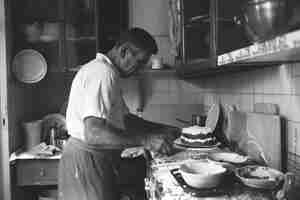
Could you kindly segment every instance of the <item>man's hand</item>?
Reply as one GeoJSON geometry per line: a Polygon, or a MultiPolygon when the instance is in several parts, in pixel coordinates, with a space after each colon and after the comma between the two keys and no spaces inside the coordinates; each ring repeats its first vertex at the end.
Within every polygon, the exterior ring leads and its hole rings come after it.
{"type": "Polygon", "coordinates": [[[130,148],[126,148],[126,149],[122,151],[121,156],[123,158],[135,158],[144,154],[145,152],[145,151],[144,147],[132,147],[130,148]]]}
{"type": "Polygon", "coordinates": [[[171,135],[165,134],[151,134],[146,137],[144,143],[144,148],[152,152],[157,153],[163,155],[171,155],[173,151],[173,138],[169,136],[171,135]]]}
{"type": "Polygon", "coordinates": [[[168,135],[169,138],[170,136],[170,139],[174,141],[176,139],[179,137],[180,137],[181,133],[181,129],[176,127],[166,126],[163,130],[162,132],[168,135]]]}

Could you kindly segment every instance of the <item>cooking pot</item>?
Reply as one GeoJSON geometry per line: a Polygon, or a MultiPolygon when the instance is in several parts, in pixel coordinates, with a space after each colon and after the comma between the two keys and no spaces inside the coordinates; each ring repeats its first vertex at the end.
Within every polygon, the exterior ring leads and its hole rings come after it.
{"type": "Polygon", "coordinates": [[[270,39],[284,32],[287,28],[288,19],[287,4],[287,0],[248,0],[243,3],[242,8],[242,16],[235,16],[235,22],[243,26],[245,30],[247,35],[252,42],[260,42],[265,40],[270,39]]]}

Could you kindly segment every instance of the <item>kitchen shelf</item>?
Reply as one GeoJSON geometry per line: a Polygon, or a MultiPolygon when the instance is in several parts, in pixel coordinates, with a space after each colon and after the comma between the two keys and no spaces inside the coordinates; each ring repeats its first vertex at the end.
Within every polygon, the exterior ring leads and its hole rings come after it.
{"type": "Polygon", "coordinates": [[[284,63],[291,62],[300,62],[300,29],[292,32],[278,36],[273,39],[251,45],[247,47],[232,51],[218,56],[217,61],[218,66],[228,65],[259,64],[284,63]]]}
{"type": "Polygon", "coordinates": [[[71,38],[72,37],[65,39],[68,41],[75,41],[73,42],[82,41],[95,41],[98,39],[96,37],[90,36],[85,36],[87,37],[83,36],[82,37],[74,38],[73,37],[71,38]]]}

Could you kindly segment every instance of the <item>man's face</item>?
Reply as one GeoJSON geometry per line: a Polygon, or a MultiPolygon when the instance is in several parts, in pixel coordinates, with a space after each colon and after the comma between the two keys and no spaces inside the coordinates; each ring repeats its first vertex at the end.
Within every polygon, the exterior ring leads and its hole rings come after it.
{"type": "Polygon", "coordinates": [[[130,76],[132,75],[140,69],[141,69],[148,63],[150,56],[150,54],[143,50],[139,49],[135,47],[130,47],[126,48],[124,53],[121,57],[120,64],[120,70],[121,76],[125,78],[130,76]]]}

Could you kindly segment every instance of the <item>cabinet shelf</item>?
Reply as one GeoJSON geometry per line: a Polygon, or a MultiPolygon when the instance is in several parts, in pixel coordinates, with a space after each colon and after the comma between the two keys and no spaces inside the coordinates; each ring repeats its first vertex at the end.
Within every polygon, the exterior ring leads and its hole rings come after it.
{"type": "Polygon", "coordinates": [[[96,41],[97,38],[93,36],[88,36],[86,37],[70,37],[65,40],[70,41],[77,42],[80,41],[96,41]]]}
{"type": "Polygon", "coordinates": [[[273,39],[251,45],[247,47],[232,51],[218,56],[217,65],[219,66],[233,64],[260,64],[277,63],[296,62],[300,61],[300,29],[292,32],[278,36],[273,39]]]}

